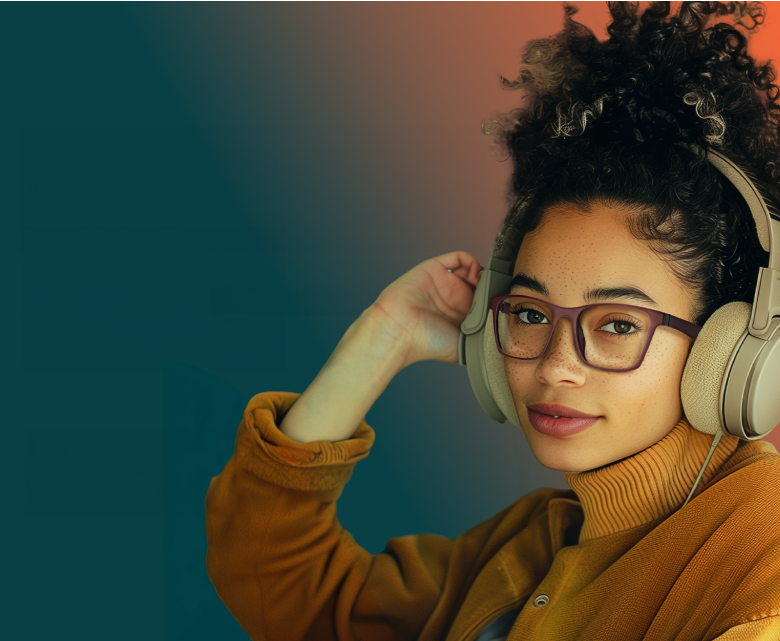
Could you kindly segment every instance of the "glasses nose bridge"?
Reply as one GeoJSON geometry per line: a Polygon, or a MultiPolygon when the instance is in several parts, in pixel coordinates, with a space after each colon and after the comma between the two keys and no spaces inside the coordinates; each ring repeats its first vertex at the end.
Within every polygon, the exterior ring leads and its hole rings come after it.
{"type": "Polygon", "coordinates": [[[559,321],[563,318],[568,318],[570,322],[573,331],[576,331],[578,317],[582,309],[580,308],[567,308],[551,305],[553,309],[553,315],[554,317],[553,322],[552,333],[554,333],[559,321]]]}
{"type": "Polygon", "coordinates": [[[553,322],[548,343],[542,356],[543,357],[547,355],[552,345],[555,338],[555,333],[561,319],[568,318],[570,322],[571,330],[573,335],[575,351],[579,354],[578,337],[578,317],[582,308],[573,309],[557,306],[553,306],[553,322]]]}

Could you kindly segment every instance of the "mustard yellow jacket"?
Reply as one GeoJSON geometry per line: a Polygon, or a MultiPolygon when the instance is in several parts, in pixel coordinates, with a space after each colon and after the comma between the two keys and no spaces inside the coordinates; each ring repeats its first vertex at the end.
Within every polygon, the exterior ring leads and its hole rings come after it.
{"type": "Polygon", "coordinates": [[[278,424],[300,394],[267,391],[251,398],[238,429],[234,452],[221,473],[212,479],[206,497],[207,572],[220,599],[254,641],[472,641],[497,615],[521,608],[506,641],[780,641],[780,455],[771,443],[723,436],[691,501],[679,512],[713,441],[712,437],[698,432],[682,419],[663,440],[629,458],[596,471],[564,474],[569,490],[542,488],[525,495],[493,517],[452,539],[431,533],[391,538],[382,554],[371,555],[359,545],[337,520],[336,503],[357,462],[368,455],[375,433],[364,421],[350,440],[297,443],[278,431],[278,424]]]}

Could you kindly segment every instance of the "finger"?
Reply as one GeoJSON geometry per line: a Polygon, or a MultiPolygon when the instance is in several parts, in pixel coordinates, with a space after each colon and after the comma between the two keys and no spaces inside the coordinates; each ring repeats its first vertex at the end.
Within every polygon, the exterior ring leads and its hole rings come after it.
{"type": "Polygon", "coordinates": [[[470,284],[473,284],[474,278],[475,277],[471,275],[474,271],[473,267],[459,267],[455,268],[449,268],[445,271],[452,273],[456,275],[470,284]]]}
{"type": "Polygon", "coordinates": [[[476,287],[482,275],[484,268],[479,262],[475,262],[469,270],[468,281],[476,287]]]}
{"type": "Polygon", "coordinates": [[[461,268],[468,272],[474,264],[479,262],[468,252],[458,250],[441,255],[432,259],[433,260],[439,263],[446,269],[454,271],[461,268]]]}
{"type": "Polygon", "coordinates": [[[484,268],[477,262],[474,262],[467,267],[447,268],[447,272],[457,275],[474,287],[476,287],[481,276],[480,275],[484,268]]]}

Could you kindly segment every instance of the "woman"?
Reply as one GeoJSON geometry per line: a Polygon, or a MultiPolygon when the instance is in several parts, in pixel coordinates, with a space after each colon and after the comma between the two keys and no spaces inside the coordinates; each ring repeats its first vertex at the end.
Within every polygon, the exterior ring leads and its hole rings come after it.
{"type": "Polygon", "coordinates": [[[681,399],[682,374],[698,332],[714,311],[731,302],[753,303],[757,269],[768,262],[755,223],[735,187],[692,149],[714,147],[752,175],[769,203],[780,203],[780,143],[773,67],[754,65],[743,35],[726,22],[706,28],[710,17],[726,16],[750,30],[764,18],[760,4],[686,3],[671,17],[669,3],[652,3],[640,16],[634,3],[608,3],[613,19],[605,43],[571,18],[575,10],[567,5],[565,27],[557,36],[527,43],[519,78],[508,86],[525,89],[529,104],[485,128],[513,158],[512,205],[495,246],[512,263],[511,306],[496,309],[500,351],[516,420],[541,464],[563,472],[571,490],[541,488],[453,540],[432,534],[392,538],[382,554],[370,555],[338,523],[335,504],[356,462],[368,454],[375,435],[363,418],[396,373],[421,359],[458,363],[461,326],[474,302],[481,266],[473,256],[459,250],[425,261],[387,287],[347,332],[305,393],[265,392],[252,397],[239,428],[234,454],[206,495],[207,571],[220,597],[251,638],[273,641],[328,640],[511,641],[525,639],[705,640],[780,639],[780,456],[769,442],[702,433],[687,421],[681,399]],[[560,311],[599,303],[576,324],[557,317],[560,311]],[[650,334],[653,318],[667,319],[650,334]]]}

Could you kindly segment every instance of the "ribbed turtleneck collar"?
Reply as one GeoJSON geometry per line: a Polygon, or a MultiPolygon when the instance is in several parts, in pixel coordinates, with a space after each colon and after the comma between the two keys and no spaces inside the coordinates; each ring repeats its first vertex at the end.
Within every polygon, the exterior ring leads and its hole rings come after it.
{"type": "MultiPolygon", "coordinates": [[[[581,472],[565,472],[564,480],[575,492],[582,506],[584,519],[578,543],[641,525],[672,513],[684,503],[709,452],[714,436],[700,432],[691,426],[685,419],[681,419],[668,435],[650,447],[626,459],[597,470],[581,472]]],[[[740,438],[724,434],[718,444],[697,487],[697,492],[717,474],[739,445],[740,438]]]]}

